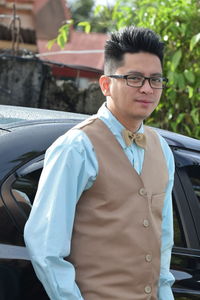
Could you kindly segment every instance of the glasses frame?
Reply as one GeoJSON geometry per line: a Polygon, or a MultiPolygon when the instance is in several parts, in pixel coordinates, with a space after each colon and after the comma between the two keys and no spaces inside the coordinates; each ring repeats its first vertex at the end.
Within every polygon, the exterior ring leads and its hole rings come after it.
{"type": "Polygon", "coordinates": [[[124,79],[126,80],[126,84],[131,87],[142,87],[144,84],[147,79],[149,83],[149,85],[150,85],[152,89],[162,89],[166,88],[166,87],[168,80],[166,77],[158,77],[161,78],[163,83],[164,81],[166,85],[162,86],[161,88],[153,87],[152,88],[151,81],[149,81],[153,78],[158,78],[155,76],[148,77],[141,75],[135,75],[136,78],[137,76],[143,78],[143,80],[140,85],[133,85],[135,86],[128,84],[128,77],[130,76],[134,76],[134,74],[123,75],[119,75],[115,74],[113,75],[107,75],[108,77],[113,78],[120,79],[124,79]]]}

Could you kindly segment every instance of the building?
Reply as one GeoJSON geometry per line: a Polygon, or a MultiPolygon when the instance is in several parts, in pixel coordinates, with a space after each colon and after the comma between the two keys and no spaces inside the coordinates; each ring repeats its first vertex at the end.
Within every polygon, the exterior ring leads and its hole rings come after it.
{"type": "Polygon", "coordinates": [[[60,26],[67,20],[71,19],[71,15],[65,0],[17,0],[13,1],[9,0],[0,0],[0,50],[11,49],[15,55],[17,50],[24,49],[31,52],[37,57],[47,63],[52,65],[52,73],[59,78],[73,77],[84,78],[86,81],[98,78],[103,69],[103,50],[107,35],[100,33],[91,33],[87,34],[83,32],[78,32],[71,28],[69,35],[69,40],[64,49],[61,50],[56,43],[49,51],[47,47],[47,42],[56,37],[60,26]]]}

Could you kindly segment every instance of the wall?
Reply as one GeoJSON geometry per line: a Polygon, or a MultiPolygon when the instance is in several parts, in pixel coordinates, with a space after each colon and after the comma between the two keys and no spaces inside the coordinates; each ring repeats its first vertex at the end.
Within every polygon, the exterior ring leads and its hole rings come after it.
{"type": "Polygon", "coordinates": [[[43,63],[38,59],[18,57],[7,55],[0,55],[0,104],[13,105],[29,107],[45,108],[91,114],[95,113],[105,100],[105,99],[100,90],[98,83],[92,83],[85,89],[79,89],[73,81],[68,80],[58,81],[52,75],[50,66],[43,63]]]}

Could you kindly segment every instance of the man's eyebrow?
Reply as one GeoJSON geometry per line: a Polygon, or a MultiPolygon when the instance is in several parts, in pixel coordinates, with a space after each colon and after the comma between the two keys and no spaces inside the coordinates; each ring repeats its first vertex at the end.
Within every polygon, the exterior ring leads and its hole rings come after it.
{"type": "MultiPolygon", "coordinates": [[[[133,75],[145,76],[143,75],[145,74],[134,70],[131,70],[126,73],[128,75],[134,74],[133,75]]],[[[150,76],[161,76],[162,78],[163,74],[159,72],[155,73],[151,73],[150,76]]]]}
{"type": "Polygon", "coordinates": [[[142,75],[143,77],[144,74],[140,72],[133,70],[131,70],[126,73],[129,74],[132,75],[130,74],[138,75],[142,75]]]}
{"type": "Polygon", "coordinates": [[[161,73],[154,73],[150,74],[150,76],[163,76],[163,74],[161,73]]]}

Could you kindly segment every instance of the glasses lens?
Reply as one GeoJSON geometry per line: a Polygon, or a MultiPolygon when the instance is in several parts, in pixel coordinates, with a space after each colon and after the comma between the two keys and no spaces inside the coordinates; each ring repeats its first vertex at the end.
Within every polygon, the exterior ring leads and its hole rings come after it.
{"type": "Polygon", "coordinates": [[[161,88],[165,87],[165,82],[162,77],[150,77],[150,81],[151,87],[156,88],[161,88]]]}
{"type": "Polygon", "coordinates": [[[161,89],[165,87],[168,80],[162,77],[149,77],[151,78],[141,76],[139,75],[133,75],[131,74],[126,77],[128,85],[134,87],[142,87],[145,82],[145,80],[148,80],[150,84],[151,87],[157,89],[161,89]]]}
{"type": "Polygon", "coordinates": [[[131,75],[127,76],[127,82],[129,86],[138,87],[142,86],[144,78],[141,76],[140,76],[131,75]]]}

